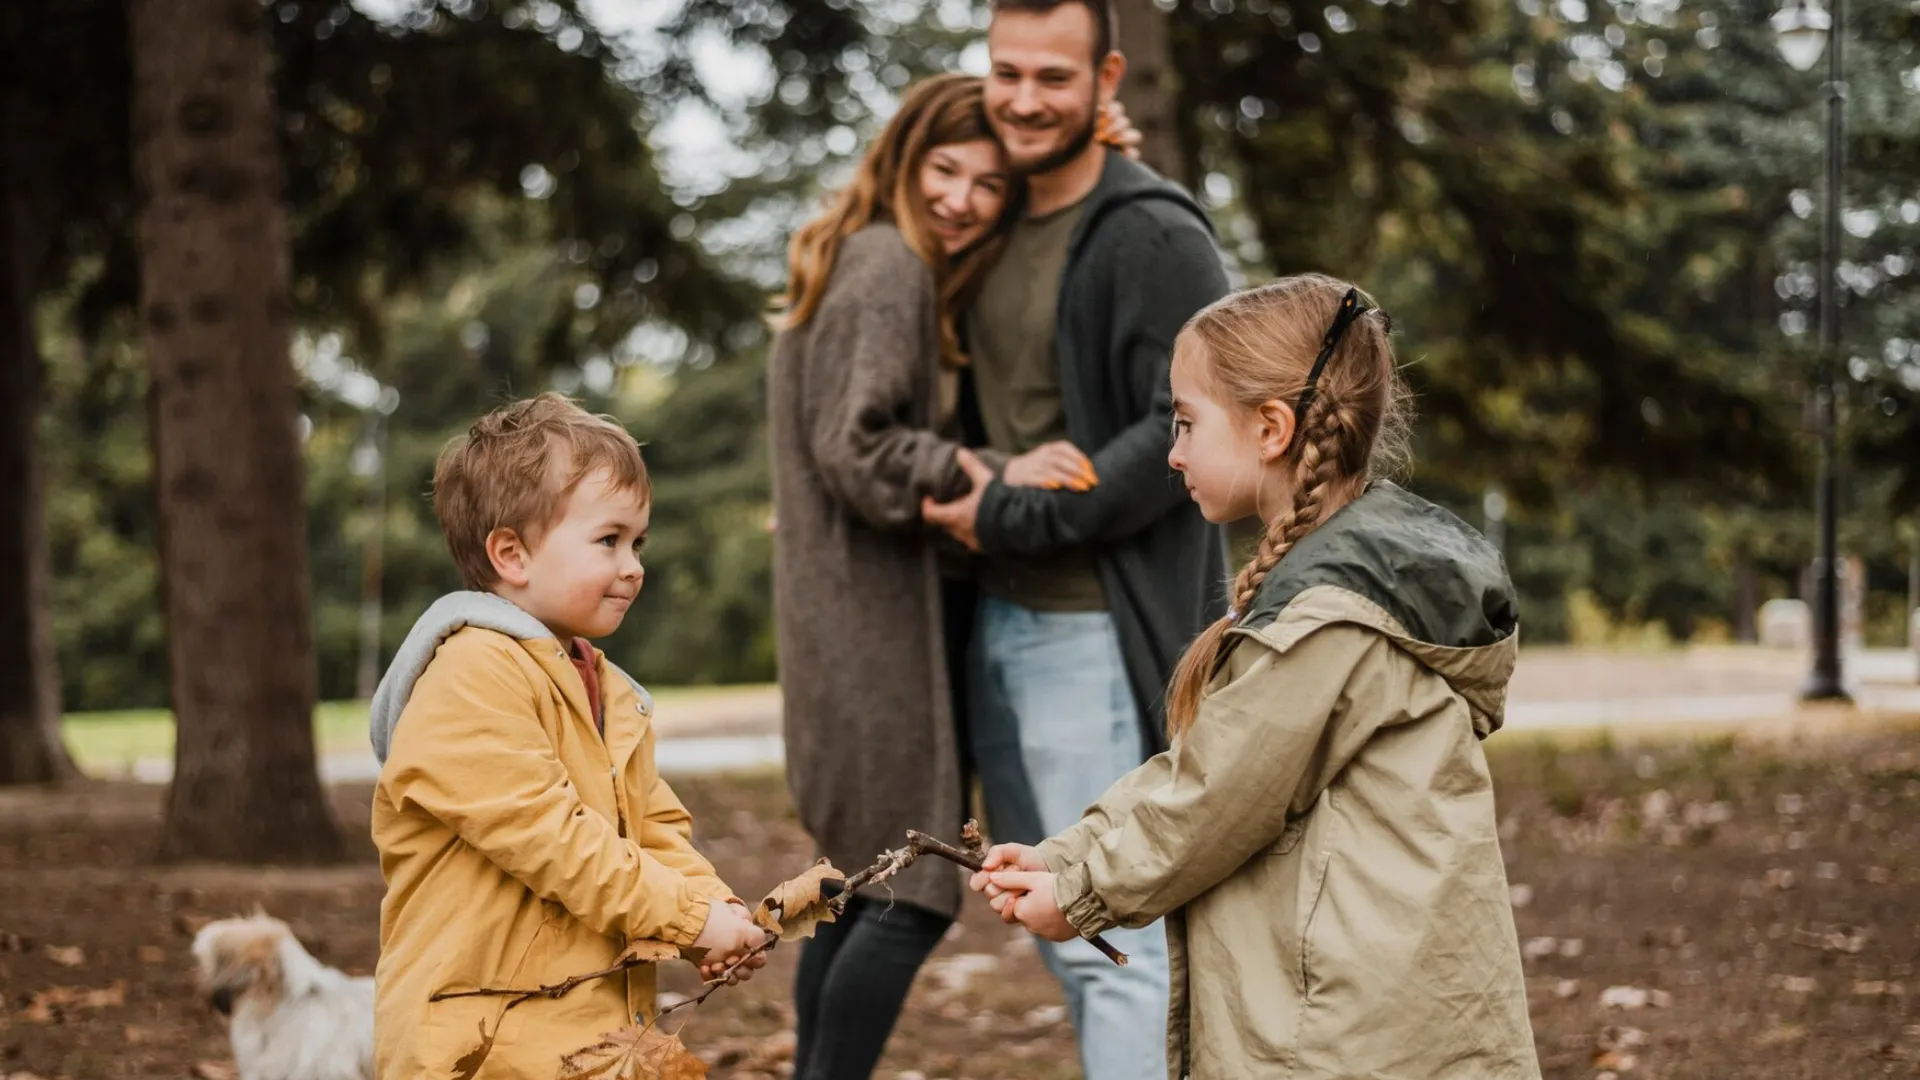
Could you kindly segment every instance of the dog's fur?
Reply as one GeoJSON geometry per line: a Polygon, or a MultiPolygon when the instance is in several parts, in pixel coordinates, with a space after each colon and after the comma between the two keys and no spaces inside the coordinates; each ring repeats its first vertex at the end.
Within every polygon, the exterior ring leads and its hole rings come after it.
{"type": "Polygon", "coordinates": [[[371,978],[353,978],[314,959],[284,923],[259,912],[252,916],[209,922],[197,935],[191,949],[198,963],[200,992],[213,1007],[229,1017],[231,1044],[241,1080],[373,1080],[373,984],[371,978]]]}

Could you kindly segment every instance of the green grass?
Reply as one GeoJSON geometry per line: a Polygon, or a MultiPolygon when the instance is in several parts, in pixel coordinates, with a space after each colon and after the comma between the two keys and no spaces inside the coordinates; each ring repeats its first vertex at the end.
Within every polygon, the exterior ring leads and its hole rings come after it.
{"type": "MultiPolygon", "coordinates": [[[[163,708],[70,713],[63,718],[63,735],[81,770],[98,775],[123,771],[135,761],[173,758],[174,722],[170,711],[163,708]]],[[[323,702],[315,711],[316,748],[319,754],[350,753],[368,749],[367,705],[359,701],[323,702]]],[[[761,688],[728,686],[695,686],[650,690],[658,703],[664,706],[692,703],[761,688]]]]}

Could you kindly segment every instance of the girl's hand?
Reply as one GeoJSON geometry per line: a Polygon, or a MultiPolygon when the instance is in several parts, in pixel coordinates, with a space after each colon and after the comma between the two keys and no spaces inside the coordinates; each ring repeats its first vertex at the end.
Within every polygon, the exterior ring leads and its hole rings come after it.
{"type": "Polygon", "coordinates": [[[990,873],[991,885],[1005,891],[991,902],[1005,921],[1019,923],[1035,935],[1049,941],[1064,942],[1080,936],[1061,911],[1055,897],[1055,875],[1045,871],[1002,870],[990,873]]]}
{"type": "Polygon", "coordinates": [[[1062,440],[1044,444],[1011,459],[999,479],[1010,485],[1058,490],[1063,488],[1079,492],[1090,490],[1098,481],[1090,459],[1070,442],[1062,440]]]}
{"type": "Polygon", "coordinates": [[[993,885],[990,879],[992,872],[1005,869],[1024,871],[1044,872],[1049,869],[1044,859],[1035,847],[1009,843],[994,845],[983,855],[982,870],[973,874],[969,880],[969,886],[973,891],[985,893],[990,900],[998,896],[1005,891],[993,885]]]}

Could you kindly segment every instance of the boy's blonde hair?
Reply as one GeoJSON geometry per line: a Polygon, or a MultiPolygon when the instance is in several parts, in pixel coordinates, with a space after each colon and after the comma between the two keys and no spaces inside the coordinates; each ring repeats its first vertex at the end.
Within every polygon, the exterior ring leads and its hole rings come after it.
{"type": "Polygon", "coordinates": [[[433,506],[453,559],[468,589],[486,590],[499,580],[487,552],[487,537],[497,528],[512,528],[528,546],[537,545],[541,533],[561,518],[568,498],[585,476],[606,469],[616,490],[636,492],[643,502],[651,499],[650,481],[636,441],[613,417],[591,414],[563,395],[550,392],[498,408],[475,422],[464,437],[451,441],[438,458],[433,481],[433,506]]]}
{"type": "Polygon", "coordinates": [[[1404,458],[1410,422],[1406,388],[1400,378],[1389,341],[1390,321],[1376,307],[1360,315],[1347,329],[1323,368],[1304,416],[1297,415],[1311,369],[1351,284],[1324,275],[1303,273],[1229,295],[1194,315],[1175,341],[1175,355],[1196,362],[1216,402],[1252,408],[1276,399],[1294,407],[1297,427],[1288,452],[1294,463],[1293,504],[1269,522],[1255,553],[1233,580],[1230,613],[1204,630],[1183,655],[1169,689],[1167,716],[1170,736],[1183,732],[1194,720],[1207,685],[1224,655],[1228,632],[1249,607],[1266,576],[1296,542],[1320,524],[1343,487],[1349,497],[1404,458]]]}

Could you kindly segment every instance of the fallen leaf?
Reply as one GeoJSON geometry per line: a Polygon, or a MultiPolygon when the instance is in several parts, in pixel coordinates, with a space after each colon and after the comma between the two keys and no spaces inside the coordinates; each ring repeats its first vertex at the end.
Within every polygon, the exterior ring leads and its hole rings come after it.
{"type": "Polygon", "coordinates": [[[619,958],[619,963],[659,963],[680,958],[680,948],[663,941],[649,939],[636,939],[629,942],[626,949],[619,958]]]}
{"type": "Polygon", "coordinates": [[[1763,1047],[1779,1045],[1800,1040],[1807,1032],[1805,1025],[1791,1024],[1772,1028],[1760,1035],[1757,1040],[1757,1044],[1763,1047]]]}
{"type": "Polygon", "coordinates": [[[1580,980],[1572,979],[1561,979],[1556,984],[1554,990],[1554,996],[1559,999],[1564,1000],[1577,996],[1581,991],[1583,985],[1580,980]]]}
{"type": "Polygon", "coordinates": [[[6,931],[0,931],[0,952],[25,952],[30,946],[29,940],[22,937],[18,934],[6,931]]]}
{"type": "Polygon", "coordinates": [[[145,1027],[133,1025],[126,1025],[123,1030],[123,1037],[128,1045],[139,1046],[164,1041],[165,1035],[162,1029],[155,1027],[145,1027]]]}
{"type": "Polygon", "coordinates": [[[812,937],[819,923],[835,921],[835,916],[822,892],[823,883],[827,881],[844,882],[845,875],[822,858],[801,875],[777,885],[760,904],[753,915],[755,923],[770,932],[779,934],[782,941],[789,942],[812,937]]]}
{"type": "Polygon", "coordinates": [[[1623,985],[1607,987],[1600,995],[1599,1004],[1604,1008],[1631,1010],[1647,1007],[1664,1008],[1671,1004],[1671,996],[1668,992],[1623,985]]]}
{"type": "Polygon", "coordinates": [[[1637,1028],[1621,1025],[1610,1025],[1602,1029],[1595,1041],[1596,1048],[1601,1051],[1623,1051],[1637,1049],[1646,1046],[1649,1040],[1646,1032],[1637,1028]]]}
{"type": "Polygon", "coordinates": [[[453,1066],[453,1080],[474,1080],[490,1053],[499,1029],[498,1023],[494,1033],[490,1035],[485,1028],[484,1020],[477,1021],[481,1043],[456,1061],[453,1066]]]}
{"type": "Polygon", "coordinates": [[[1598,1069],[1620,1072],[1631,1071],[1637,1065],[1637,1057],[1630,1053],[1616,1050],[1597,1053],[1593,1058],[1593,1065],[1598,1069]]]}
{"type": "Polygon", "coordinates": [[[1530,961],[1553,955],[1559,950],[1559,942],[1557,938],[1541,936],[1531,938],[1523,943],[1522,950],[1523,958],[1530,961]]]}
{"type": "Polygon", "coordinates": [[[603,1035],[603,1041],[563,1057],[558,1080],[585,1080],[592,1077],[601,1080],[701,1080],[706,1076],[707,1066],[688,1051],[678,1038],[650,1026],[634,1026],[603,1035]]]}
{"type": "Polygon", "coordinates": [[[29,1072],[21,1071],[8,1074],[0,1074],[5,1080],[43,1080],[38,1075],[29,1072]]]}
{"type": "Polygon", "coordinates": [[[1533,889],[1531,885],[1522,883],[1510,885],[1510,906],[1516,909],[1521,909],[1529,906],[1533,898],[1533,889]]]}
{"type": "Polygon", "coordinates": [[[1773,975],[1768,978],[1767,984],[1792,993],[1811,993],[1818,989],[1817,980],[1811,977],[1773,975]]]}
{"type": "Polygon", "coordinates": [[[202,1059],[195,1062],[191,1070],[191,1075],[198,1080],[238,1080],[239,1073],[232,1063],[202,1059]]]}
{"type": "Polygon", "coordinates": [[[84,966],[86,962],[86,956],[84,950],[78,946],[56,946],[50,945],[45,947],[45,951],[49,959],[61,966],[71,968],[78,968],[84,966]]]}
{"type": "Polygon", "coordinates": [[[1558,951],[1560,956],[1567,958],[1577,958],[1584,953],[1584,939],[1572,938],[1562,940],[1558,951]]]}
{"type": "Polygon", "coordinates": [[[137,948],[137,957],[141,962],[149,964],[157,964],[164,963],[166,959],[166,953],[161,947],[150,945],[142,945],[137,948]]]}
{"type": "Polygon", "coordinates": [[[1902,996],[1905,992],[1905,986],[1900,982],[1880,980],[1863,980],[1854,982],[1853,993],[1858,996],[1902,996]]]}
{"type": "Polygon", "coordinates": [[[78,1004],[86,1008],[99,1008],[120,1007],[124,1005],[127,985],[124,981],[116,980],[105,987],[84,992],[79,996],[78,1004]]]}
{"type": "Polygon", "coordinates": [[[33,993],[18,1016],[23,1021],[39,1024],[50,1024],[60,1022],[68,1010],[76,1008],[96,1009],[122,1006],[125,1002],[126,982],[117,980],[102,988],[92,989],[64,986],[55,986],[33,993]]]}
{"type": "Polygon", "coordinates": [[[1864,869],[1863,877],[1866,882],[1873,884],[1888,884],[1891,880],[1891,872],[1885,868],[1877,866],[1869,866],[1864,869]]]}

